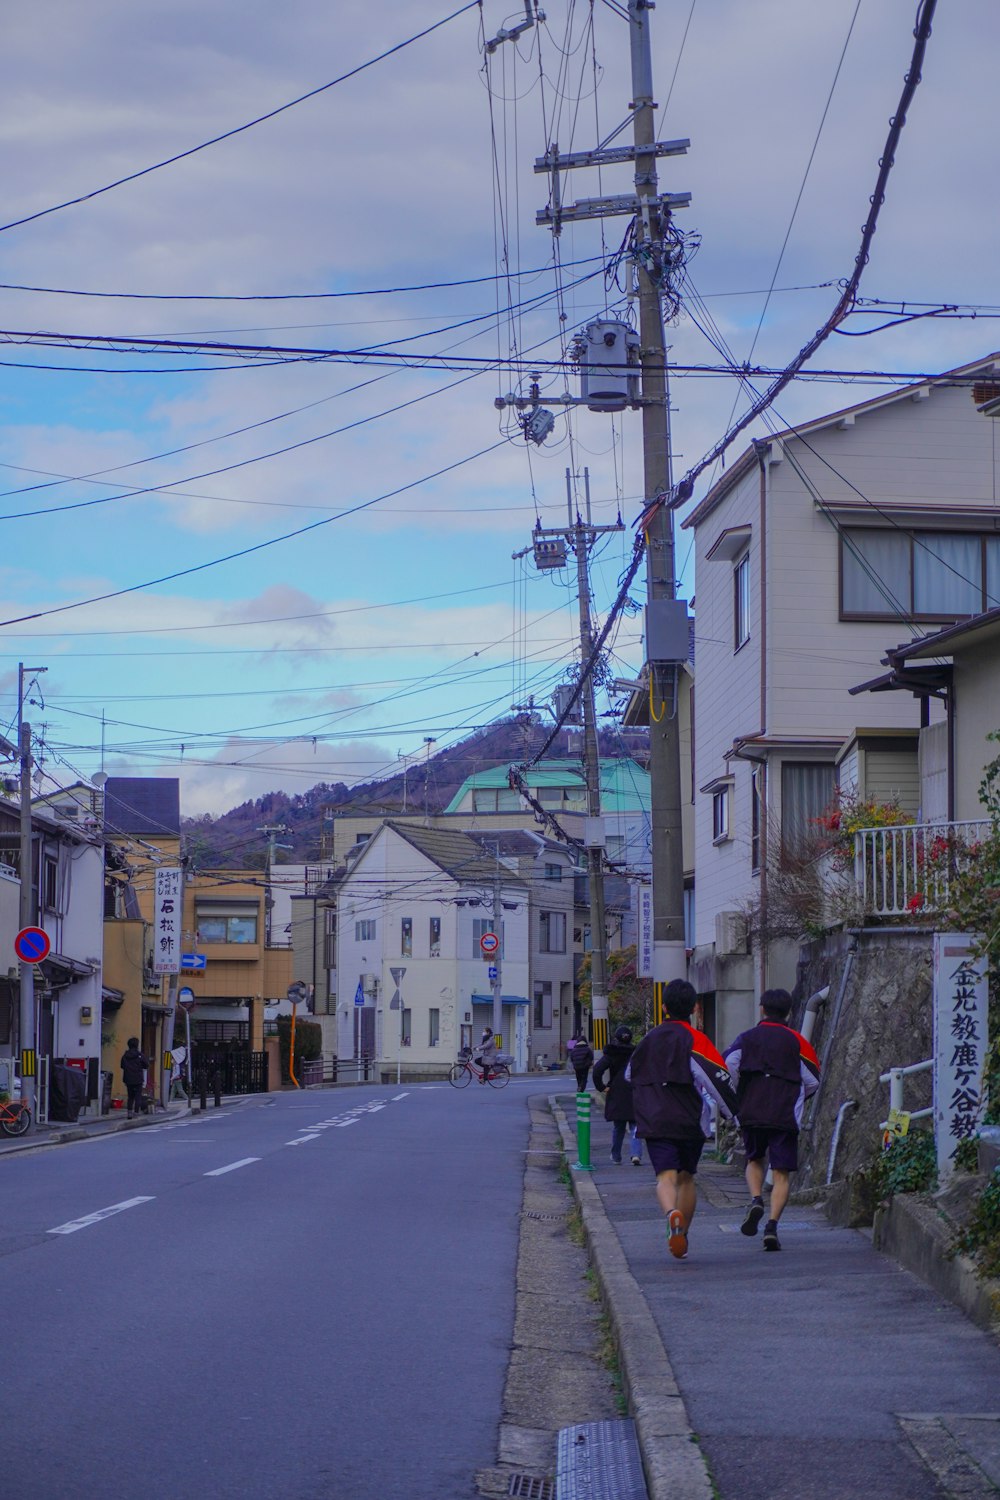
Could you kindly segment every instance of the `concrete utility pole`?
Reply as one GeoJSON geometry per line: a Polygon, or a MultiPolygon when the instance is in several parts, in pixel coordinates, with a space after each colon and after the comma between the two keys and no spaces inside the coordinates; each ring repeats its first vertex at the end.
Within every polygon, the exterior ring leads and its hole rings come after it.
{"type": "Polygon", "coordinates": [[[286,824],[260,826],[256,831],[267,838],[268,845],[265,868],[265,945],[270,947],[272,936],[272,919],[273,899],[270,888],[276,850],[281,849],[289,850],[294,846],[276,842],[279,836],[288,832],[286,824]]]}
{"type": "MultiPolygon", "coordinates": [[[[605,914],[603,854],[605,842],[601,804],[600,763],[593,676],[591,672],[580,695],[584,728],[583,761],[587,800],[584,840],[588,873],[591,939],[591,1005],[593,1034],[592,1041],[596,1049],[603,1050],[608,1040],[607,940],[605,914]]],[[[566,470],[568,524],[565,529],[535,529],[532,536],[540,540],[561,536],[576,556],[578,593],[581,667],[590,659],[594,645],[588,565],[590,552],[598,535],[625,530],[620,517],[614,525],[594,526],[591,517],[589,470],[584,470],[586,520],[582,518],[573,500],[573,476],[566,470]]]]}
{"type": "MultiPolygon", "coordinates": [[[[25,679],[45,671],[44,667],[28,668],[19,662],[18,673],[18,740],[20,771],[20,843],[19,930],[34,924],[32,865],[31,769],[32,765],[30,724],[24,720],[25,679]]],[[[19,964],[19,1042],[21,1054],[21,1096],[31,1113],[32,1129],[36,1120],[37,1023],[34,985],[35,965],[21,960],[19,964]],[[33,1067],[25,1067],[26,1053],[33,1061],[33,1067]]]]}
{"type": "MultiPolygon", "coordinates": [[[[495,847],[496,861],[494,874],[492,900],[492,919],[493,929],[499,941],[496,952],[492,959],[494,977],[491,981],[492,1003],[492,1026],[495,1039],[502,1038],[503,1027],[502,998],[503,911],[502,902],[500,847],[498,842],[495,847]]],[[[502,1042],[497,1041],[498,1049],[502,1042]]]]}
{"type": "MultiPolygon", "coordinates": [[[[676,679],[681,669],[677,663],[667,665],[653,659],[647,630],[647,663],[651,686],[650,760],[651,794],[653,935],[653,975],[658,999],[664,982],[686,976],[679,727],[676,679]]],[[[668,383],[660,288],[649,272],[647,260],[641,255],[636,258],[639,310],[645,504],[668,492],[672,485],[668,383]]],[[[635,188],[638,200],[637,240],[654,253],[662,240],[663,218],[670,210],[661,207],[658,188],[651,53],[649,0],[629,0],[635,188]]],[[[675,561],[672,511],[664,504],[656,509],[647,532],[647,597],[649,605],[675,598],[675,561]]]]}

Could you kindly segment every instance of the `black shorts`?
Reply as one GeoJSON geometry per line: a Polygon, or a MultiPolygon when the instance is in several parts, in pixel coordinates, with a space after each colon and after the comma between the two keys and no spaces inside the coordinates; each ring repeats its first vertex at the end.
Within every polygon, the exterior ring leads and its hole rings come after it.
{"type": "Polygon", "coordinates": [[[747,1162],[759,1161],[768,1156],[771,1169],[794,1173],[797,1169],[798,1131],[771,1129],[767,1127],[744,1127],[743,1136],[747,1162]]]}
{"type": "Polygon", "coordinates": [[[660,1138],[648,1138],[646,1144],[650,1161],[656,1175],[666,1171],[681,1171],[694,1176],[705,1144],[704,1139],[694,1140],[680,1140],[660,1138]]]}

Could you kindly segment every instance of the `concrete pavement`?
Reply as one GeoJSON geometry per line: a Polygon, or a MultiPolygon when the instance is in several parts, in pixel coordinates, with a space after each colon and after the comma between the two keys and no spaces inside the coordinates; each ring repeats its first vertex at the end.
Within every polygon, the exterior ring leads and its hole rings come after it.
{"type": "MultiPolygon", "coordinates": [[[[646,1421],[644,1453],[652,1500],[670,1494],[677,1500],[711,1493],[690,1462],[690,1432],[695,1435],[721,1500],[847,1500],[875,1494],[882,1500],[937,1500],[950,1494],[968,1497],[1000,1493],[1000,1347],[962,1314],[873,1248],[868,1234],[834,1227],[814,1208],[790,1208],[782,1221],[782,1253],[763,1254],[761,1238],[747,1239],[738,1233],[747,1194],[739,1171],[707,1161],[699,1173],[701,1198],[686,1262],[671,1260],[647,1162],[639,1169],[609,1163],[610,1129],[599,1117],[593,1124],[595,1173],[575,1182],[589,1238],[611,1240],[624,1268],[608,1297],[628,1372],[630,1339],[656,1334],[668,1364],[642,1391],[662,1419],[659,1433],[646,1421]],[[651,1470],[664,1468],[663,1490],[651,1470]],[[634,1288],[622,1306],[622,1287],[634,1288]]],[[[571,1124],[574,1104],[570,1095],[560,1101],[571,1124]]],[[[638,1364],[649,1364],[648,1346],[638,1364]]]]}

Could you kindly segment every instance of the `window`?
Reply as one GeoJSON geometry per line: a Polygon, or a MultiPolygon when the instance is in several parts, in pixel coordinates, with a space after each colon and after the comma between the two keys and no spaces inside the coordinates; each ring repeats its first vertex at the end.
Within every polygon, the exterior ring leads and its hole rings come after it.
{"type": "Polygon", "coordinates": [[[367,833],[360,833],[356,835],[355,842],[357,846],[363,845],[370,841],[371,835],[367,833]]]}
{"type": "Polygon", "coordinates": [[[440,957],[441,951],[441,917],[430,917],[429,922],[429,957],[434,958],[440,957]]]}
{"type": "Polygon", "coordinates": [[[412,957],[413,947],[413,923],[411,917],[402,917],[401,922],[400,952],[402,957],[412,957]]]}
{"type": "Polygon", "coordinates": [[[490,789],[486,788],[473,790],[473,810],[479,812],[512,811],[520,810],[521,805],[519,793],[511,788],[490,789]]]}
{"type": "Polygon", "coordinates": [[[47,856],[44,860],[43,877],[43,906],[49,910],[57,910],[58,870],[58,860],[47,856]]]}
{"type": "Polygon", "coordinates": [[[1000,537],[966,532],[941,533],[892,529],[845,529],[841,535],[841,616],[845,618],[896,618],[900,612],[931,620],[944,620],[971,615],[1000,605],[1000,537]]]}
{"type": "Polygon", "coordinates": [[[750,639],[750,556],[748,551],[736,564],[734,570],[734,648],[737,652],[750,639]]]}
{"type": "Polygon", "coordinates": [[[730,830],[731,786],[727,784],[715,790],[713,794],[713,842],[717,843],[730,838],[731,834],[730,830]]]}
{"type": "MultiPolygon", "coordinates": [[[[475,919],[473,923],[473,957],[483,959],[490,963],[495,961],[496,955],[488,955],[483,953],[480,944],[480,940],[485,933],[495,931],[494,923],[492,918],[475,919]]],[[[504,938],[503,923],[501,923],[499,932],[500,942],[499,957],[504,958],[504,938]]]]}
{"type": "Polygon", "coordinates": [[[781,819],[782,853],[784,857],[801,858],[806,856],[817,833],[817,820],[829,807],[834,795],[835,773],[833,764],[784,762],[782,766],[781,792],[782,796],[781,819]]]}
{"type": "Polygon", "coordinates": [[[374,941],[376,934],[376,922],[373,918],[372,919],[359,920],[355,922],[355,940],[359,942],[374,941]]]}
{"type": "Polygon", "coordinates": [[[544,878],[546,881],[559,882],[562,880],[562,866],[557,863],[546,863],[544,866],[544,878]]]}
{"type": "Polygon", "coordinates": [[[196,907],[196,923],[198,939],[205,944],[255,944],[258,940],[258,914],[256,908],[241,910],[237,909],[222,910],[200,909],[196,907]]]}
{"type": "Polygon", "coordinates": [[[562,912],[552,912],[542,911],[539,915],[540,939],[539,944],[541,952],[552,953],[566,953],[566,915],[562,912]]]}
{"type": "Polygon", "coordinates": [[[440,1036],[440,1008],[430,1008],[428,1013],[429,1017],[429,1046],[435,1047],[439,1044],[440,1036]]]}
{"type": "Polygon", "coordinates": [[[760,783],[763,775],[763,767],[755,767],[751,775],[751,872],[759,872],[761,856],[761,829],[763,809],[760,783]]]}
{"type": "Polygon", "coordinates": [[[550,1028],[552,1024],[552,984],[548,980],[534,983],[534,1026],[536,1030],[550,1028]]]}
{"type": "Polygon", "coordinates": [[[411,1029],[412,1025],[412,1012],[410,1008],[404,1007],[401,1012],[401,1046],[410,1046],[412,1033],[411,1029]]]}

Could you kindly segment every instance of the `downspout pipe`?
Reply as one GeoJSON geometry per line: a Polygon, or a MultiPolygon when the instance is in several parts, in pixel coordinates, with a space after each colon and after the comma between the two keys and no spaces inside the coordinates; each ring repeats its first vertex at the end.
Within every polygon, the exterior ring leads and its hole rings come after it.
{"type": "Polygon", "coordinates": [[[836,1158],[843,1125],[847,1111],[857,1107],[857,1101],[849,1098],[841,1104],[836,1117],[828,1158],[826,1177],[826,1186],[832,1184],[836,1158]]]}
{"type": "Polygon", "coordinates": [[[802,1022],[800,1028],[800,1034],[810,1043],[819,1011],[825,1004],[829,996],[831,986],[827,985],[813,993],[806,1002],[802,1022]]]}

